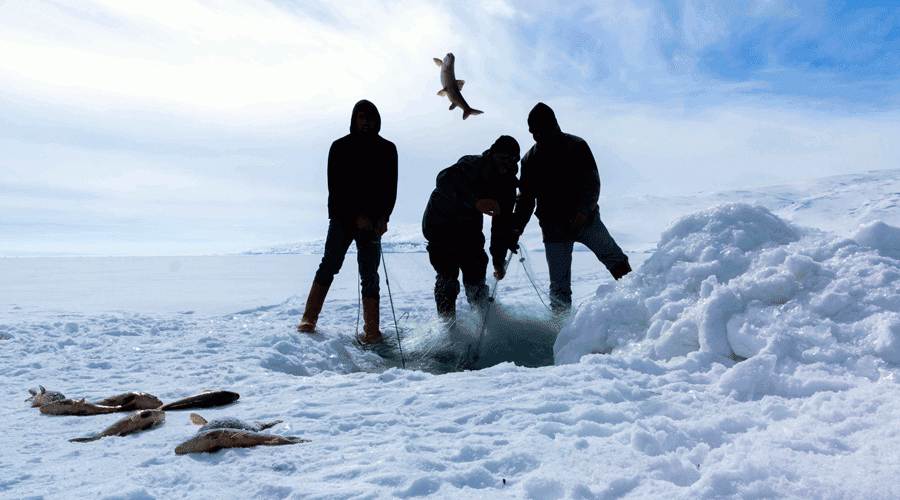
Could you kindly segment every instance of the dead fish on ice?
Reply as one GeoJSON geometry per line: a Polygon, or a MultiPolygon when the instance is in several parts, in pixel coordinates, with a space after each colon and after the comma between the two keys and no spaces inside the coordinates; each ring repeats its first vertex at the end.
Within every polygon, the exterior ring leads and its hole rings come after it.
{"type": "Polygon", "coordinates": [[[33,395],[25,401],[32,401],[32,407],[41,407],[41,413],[55,415],[92,415],[148,409],[155,409],[163,405],[162,401],[150,394],[137,392],[129,392],[108,398],[96,403],[89,403],[83,398],[79,400],[69,399],[59,392],[46,390],[42,385],[40,391],[28,390],[33,395]]]}
{"type": "Polygon", "coordinates": [[[46,404],[40,407],[41,414],[56,415],[83,416],[114,413],[122,411],[118,406],[104,406],[86,402],[84,398],[80,400],[66,399],[46,404]]]}
{"type": "Polygon", "coordinates": [[[106,406],[119,407],[121,411],[130,411],[148,409],[156,409],[163,405],[163,402],[158,398],[150,394],[138,392],[127,392],[122,394],[105,399],[94,404],[101,406],[106,406]]]}
{"type": "Polygon", "coordinates": [[[33,395],[24,401],[32,401],[32,407],[40,407],[47,404],[58,401],[64,400],[67,398],[60,392],[46,390],[43,386],[39,386],[40,392],[30,389],[29,392],[33,395]]]}
{"type": "Polygon", "coordinates": [[[455,58],[452,53],[448,53],[443,60],[436,58],[432,58],[441,69],[441,83],[443,87],[437,94],[442,97],[447,96],[451,103],[449,110],[454,110],[458,105],[463,111],[463,119],[465,120],[468,116],[482,114],[482,111],[471,108],[462,96],[461,91],[465,81],[456,79],[454,67],[455,58]]]}
{"type": "Polygon", "coordinates": [[[294,437],[285,437],[259,433],[261,431],[282,422],[278,421],[269,423],[247,422],[233,418],[216,419],[209,422],[199,415],[191,414],[190,418],[195,425],[203,425],[195,437],[175,447],[175,453],[179,455],[193,453],[214,452],[224,448],[243,448],[263,445],[270,446],[304,443],[310,441],[294,437]]]}
{"type": "Polygon", "coordinates": [[[195,413],[191,413],[189,417],[192,422],[196,425],[202,426],[197,433],[218,429],[227,428],[252,431],[257,432],[270,428],[282,422],[281,420],[274,421],[270,423],[250,422],[243,421],[232,417],[228,417],[217,419],[209,422],[201,416],[195,413]]]}
{"type": "Polygon", "coordinates": [[[114,436],[124,436],[156,428],[165,423],[165,412],[157,410],[140,410],[120,420],[100,433],[88,438],[77,438],[68,440],[71,442],[88,442],[97,440],[103,437],[114,436]]]}
{"type": "Polygon", "coordinates": [[[199,394],[183,398],[171,403],[164,405],[158,408],[163,411],[180,410],[203,408],[208,408],[227,405],[237,401],[240,397],[238,393],[227,391],[206,391],[199,394]]]}

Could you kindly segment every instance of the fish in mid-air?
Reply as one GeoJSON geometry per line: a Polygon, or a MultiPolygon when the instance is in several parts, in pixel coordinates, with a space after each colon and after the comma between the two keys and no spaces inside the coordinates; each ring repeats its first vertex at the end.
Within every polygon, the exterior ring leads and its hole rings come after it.
{"type": "Polygon", "coordinates": [[[455,58],[452,53],[448,53],[443,60],[436,58],[432,58],[441,69],[441,83],[443,88],[436,94],[443,97],[447,96],[451,103],[450,110],[455,109],[458,105],[463,111],[463,119],[465,120],[468,116],[481,114],[484,112],[470,107],[461,94],[461,89],[466,81],[462,80],[457,80],[455,76],[454,66],[455,58]]]}

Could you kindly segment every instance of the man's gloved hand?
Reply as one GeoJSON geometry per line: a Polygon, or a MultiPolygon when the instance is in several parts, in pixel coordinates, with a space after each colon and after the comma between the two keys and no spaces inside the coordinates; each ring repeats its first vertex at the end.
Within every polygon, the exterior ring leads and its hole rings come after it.
{"type": "Polygon", "coordinates": [[[365,231],[374,231],[374,225],[370,217],[359,215],[357,218],[357,229],[365,231]]]}
{"type": "Polygon", "coordinates": [[[508,248],[511,252],[515,254],[518,250],[519,248],[518,241],[520,234],[513,231],[513,237],[511,238],[510,239],[509,243],[508,248]]]}
{"type": "Polygon", "coordinates": [[[494,271],[493,276],[498,280],[502,280],[505,276],[506,272],[502,264],[498,265],[494,265],[494,271]]]}
{"type": "Polygon", "coordinates": [[[491,216],[495,215],[500,209],[498,202],[496,200],[488,199],[482,199],[475,202],[475,208],[481,212],[486,215],[491,216]]]}
{"type": "Polygon", "coordinates": [[[378,219],[375,229],[376,235],[380,237],[387,232],[388,228],[388,223],[386,218],[383,217],[378,219]]]}

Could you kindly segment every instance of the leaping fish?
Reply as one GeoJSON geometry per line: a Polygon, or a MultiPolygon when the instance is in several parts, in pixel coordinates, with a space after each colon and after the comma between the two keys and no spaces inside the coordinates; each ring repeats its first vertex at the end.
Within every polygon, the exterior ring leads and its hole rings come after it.
{"type": "Polygon", "coordinates": [[[437,66],[441,67],[441,83],[444,88],[436,94],[443,97],[448,97],[451,103],[449,110],[455,109],[458,105],[463,111],[463,119],[465,120],[468,116],[481,114],[484,112],[470,107],[461,94],[461,89],[466,81],[462,80],[457,80],[455,76],[454,65],[455,58],[452,53],[448,53],[444,59],[433,58],[437,66]]]}

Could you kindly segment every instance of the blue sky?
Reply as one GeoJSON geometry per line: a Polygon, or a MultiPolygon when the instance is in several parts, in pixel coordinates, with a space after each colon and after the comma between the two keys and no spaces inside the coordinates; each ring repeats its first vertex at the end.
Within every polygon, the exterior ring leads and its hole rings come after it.
{"type": "Polygon", "coordinates": [[[516,137],[524,150],[533,144],[524,119],[539,100],[555,108],[563,130],[586,138],[597,158],[603,181],[602,206],[620,196],[667,195],[773,184],[815,177],[898,167],[900,128],[900,7],[891,2],[697,1],[514,2],[495,0],[461,2],[169,1],[147,2],[81,0],[77,2],[0,2],[0,151],[0,255],[86,254],[91,255],[168,255],[230,252],[325,236],[325,162],[330,142],[348,132],[350,108],[362,97],[375,102],[383,117],[382,135],[396,143],[400,154],[400,194],[391,227],[415,231],[437,173],[463,155],[483,152],[501,133],[516,137]],[[431,59],[453,51],[467,101],[485,113],[462,122],[460,110],[449,111],[447,99],[438,97],[439,71],[431,59]]]}

